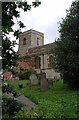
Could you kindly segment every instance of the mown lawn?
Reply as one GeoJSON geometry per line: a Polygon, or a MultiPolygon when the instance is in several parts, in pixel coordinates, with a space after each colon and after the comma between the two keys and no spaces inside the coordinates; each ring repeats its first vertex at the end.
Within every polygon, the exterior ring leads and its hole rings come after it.
{"type": "Polygon", "coordinates": [[[62,83],[64,82],[61,80],[56,82],[52,85],[49,85],[49,87],[47,91],[41,91],[40,86],[34,86],[30,87],[27,85],[28,81],[26,80],[21,80],[19,81],[14,82],[16,81],[11,82],[13,81],[10,82],[9,80],[9,83],[22,93],[29,98],[38,105],[39,110],[42,112],[42,116],[44,116],[48,118],[75,118],[79,117],[78,114],[79,114],[78,111],[78,98],[79,92],[74,90],[69,89],[67,85],[62,83]],[[19,88],[18,84],[21,83],[23,84],[23,88],[19,88]]]}

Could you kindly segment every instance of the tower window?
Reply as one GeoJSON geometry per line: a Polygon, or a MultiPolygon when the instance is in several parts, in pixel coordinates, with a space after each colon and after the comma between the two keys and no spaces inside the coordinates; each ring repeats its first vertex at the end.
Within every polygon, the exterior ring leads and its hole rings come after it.
{"type": "Polygon", "coordinates": [[[37,36],[37,45],[39,45],[39,38],[37,36]]]}
{"type": "Polygon", "coordinates": [[[26,38],[23,38],[23,45],[26,45],[26,38]]]}

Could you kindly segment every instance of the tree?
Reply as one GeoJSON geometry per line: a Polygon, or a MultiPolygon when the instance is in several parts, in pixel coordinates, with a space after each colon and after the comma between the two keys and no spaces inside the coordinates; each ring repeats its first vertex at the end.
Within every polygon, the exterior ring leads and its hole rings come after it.
{"type": "Polygon", "coordinates": [[[55,51],[54,58],[55,68],[58,69],[61,74],[63,79],[65,80],[63,81],[69,85],[69,86],[73,88],[77,88],[78,90],[79,86],[79,1],[74,1],[76,2],[73,2],[70,8],[67,12],[67,14],[65,18],[65,20],[64,18],[61,24],[60,22],[59,31],[60,35],[56,42],[54,43],[56,44],[54,50],[55,50],[54,53],[55,51]]]}
{"type": "Polygon", "coordinates": [[[28,11],[26,10],[31,10],[31,9],[33,5],[35,7],[40,6],[38,5],[42,3],[37,0],[34,2],[33,1],[31,5],[28,4],[28,2],[15,2],[17,1],[13,2],[2,2],[2,58],[3,56],[2,62],[3,60],[2,68],[5,69],[9,67],[11,68],[11,67],[15,65],[18,58],[18,54],[14,51],[13,47],[14,47],[16,43],[15,41],[11,42],[9,38],[6,36],[11,32],[13,32],[13,34],[16,38],[17,39],[18,39],[20,32],[21,34],[21,29],[25,27],[23,23],[21,23],[23,22],[17,19],[20,18],[20,11],[19,13],[18,9],[23,9],[25,13],[26,12],[28,11]],[[17,20],[17,23],[19,27],[19,29],[15,30],[14,31],[12,27],[15,23],[14,22],[14,16],[17,20]]]}

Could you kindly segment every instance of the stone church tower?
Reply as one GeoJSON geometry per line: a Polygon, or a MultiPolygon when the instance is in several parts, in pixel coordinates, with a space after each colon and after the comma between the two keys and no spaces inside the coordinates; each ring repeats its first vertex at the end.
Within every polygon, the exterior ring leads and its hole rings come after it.
{"type": "Polygon", "coordinates": [[[59,73],[56,73],[53,69],[52,60],[53,62],[53,55],[52,51],[54,46],[54,43],[44,45],[44,34],[40,32],[39,32],[31,29],[27,31],[22,33],[19,38],[19,47],[18,52],[20,55],[20,60],[18,61],[23,61],[27,63],[27,65],[28,63],[30,67],[34,68],[37,72],[38,73],[40,73],[41,70],[46,73],[46,77],[49,78],[59,77],[59,73]]]}
{"type": "Polygon", "coordinates": [[[29,30],[20,35],[19,42],[19,52],[20,56],[26,56],[26,52],[27,53],[29,48],[31,48],[44,45],[44,34],[43,33],[30,29],[32,30],[29,30]]]}

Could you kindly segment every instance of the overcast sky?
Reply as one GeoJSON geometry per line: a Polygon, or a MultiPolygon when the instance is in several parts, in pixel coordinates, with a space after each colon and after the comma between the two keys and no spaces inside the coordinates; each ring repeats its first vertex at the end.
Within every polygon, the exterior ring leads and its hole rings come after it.
{"type": "MultiPolygon", "coordinates": [[[[65,18],[66,14],[66,9],[68,10],[70,7],[73,0],[39,0],[41,1],[41,5],[40,6],[36,8],[32,8],[32,10],[24,13],[22,10],[20,11],[21,17],[22,18],[20,18],[23,23],[25,24],[26,28],[21,31],[26,31],[30,29],[33,29],[37,31],[45,33],[44,34],[44,43],[46,44],[54,42],[55,40],[58,36],[59,35],[58,30],[58,26],[59,26],[58,22],[63,20],[61,19],[64,18],[65,18]]],[[[30,2],[33,1],[35,0],[30,0],[30,2]]],[[[17,51],[17,48],[16,49],[17,51]]]]}

